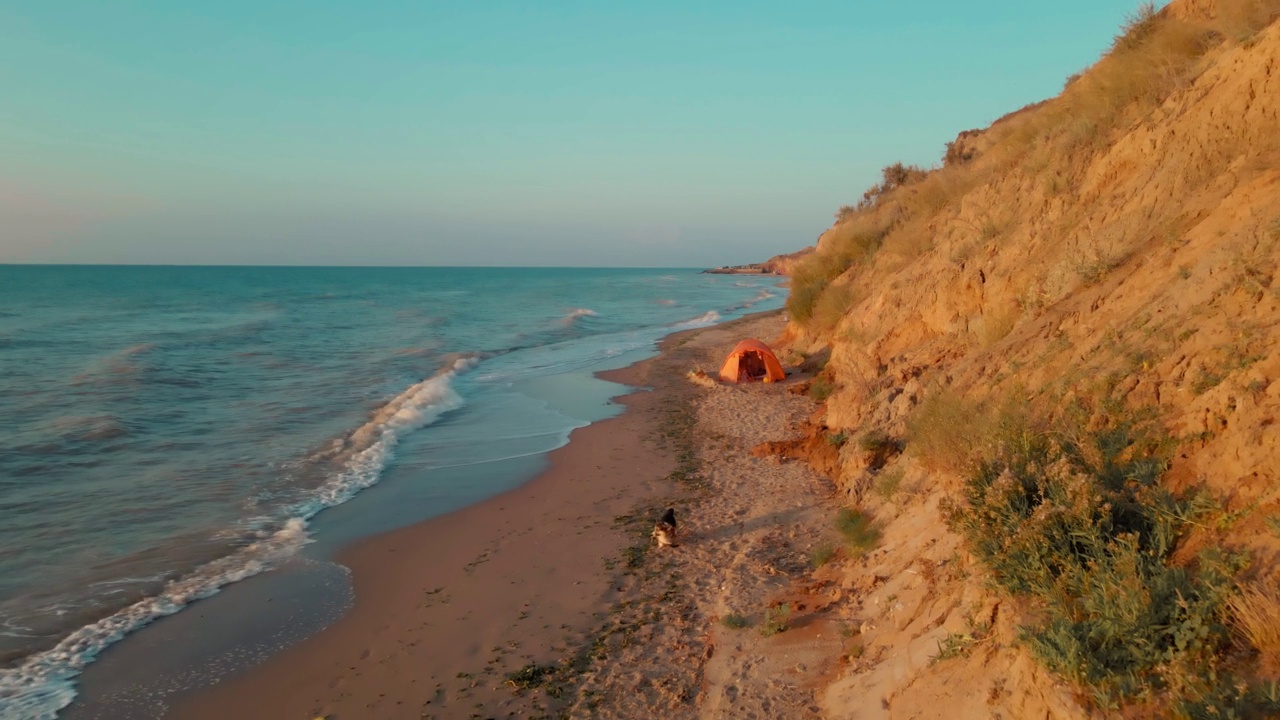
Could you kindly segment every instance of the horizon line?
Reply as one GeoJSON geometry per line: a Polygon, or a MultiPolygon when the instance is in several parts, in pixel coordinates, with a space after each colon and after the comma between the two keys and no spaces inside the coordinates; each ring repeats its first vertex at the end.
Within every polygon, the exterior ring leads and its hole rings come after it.
{"type": "Polygon", "coordinates": [[[566,265],[424,265],[298,264],[204,263],[130,263],[18,262],[0,262],[0,267],[144,267],[167,268],[328,268],[396,269],[420,269],[431,268],[454,269],[625,269],[648,270],[678,270],[711,269],[723,267],[736,267],[736,265],[696,266],[566,265]]]}

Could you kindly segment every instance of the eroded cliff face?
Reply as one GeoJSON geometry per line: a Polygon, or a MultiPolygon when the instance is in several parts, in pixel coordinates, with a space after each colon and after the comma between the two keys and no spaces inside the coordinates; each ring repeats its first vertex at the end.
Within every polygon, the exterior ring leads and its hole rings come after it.
{"type": "Polygon", "coordinates": [[[944,393],[974,401],[1014,403],[1051,415],[1070,403],[1157,411],[1176,448],[1162,481],[1176,492],[1204,486],[1221,501],[1223,512],[1191,542],[1215,542],[1249,555],[1248,582],[1276,583],[1280,576],[1280,287],[1280,31],[1275,2],[1181,0],[1132,33],[1132,47],[1107,56],[1053,99],[957,139],[944,167],[872,197],[823,235],[807,268],[796,268],[789,341],[800,352],[831,351],[825,373],[835,386],[818,427],[850,437],[840,450],[838,482],[851,503],[865,507],[885,528],[881,547],[846,568],[845,585],[862,591],[849,616],[861,621],[863,648],[824,693],[832,717],[936,717],[943,706],[948,717],[1085,717],[1074,687],[1042,668],[1016,639],[1028,607],[983,587],[983,571],[944,520],[939,504],[959,494],[963,474],[914,450],[908,423],[926,399],[944,393]]]}

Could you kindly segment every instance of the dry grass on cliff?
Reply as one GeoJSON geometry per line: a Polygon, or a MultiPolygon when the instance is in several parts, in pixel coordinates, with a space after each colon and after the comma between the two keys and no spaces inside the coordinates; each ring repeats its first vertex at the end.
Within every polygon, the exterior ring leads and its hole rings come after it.
{"type": "Polygon", "coordinates": [[[1259,31],[1280,17],[1280,0],[1220,0],[1217,4],[1218,11],[1217,26],[1226,37],[1237,42],[1246,43],[1253,39],[1259,31]]]}
{"type": "Polygon", "coordinates": [[[1231,598],[1229,603],[1239,634],[1260,653],[1261,675],[1280,680],[1280,588],[1274,583],[1254,583],[1242,587],[1239,594],[1231,598]]]}
{"type": "Polygon", "coordinates": [[[845,292],[823,300],[824,295],[835,279],[853,267],[864,264],[875,255],[891,227],[891,221],[877,214],[868,213],[833,228],[818,250],[804,258],[795,269],[791,278],[791,289],[786,306],[792,318],[807,325],[816,317],[828,329],[833,328],[838,320],[851,306],[851,297],[845,292]]]}

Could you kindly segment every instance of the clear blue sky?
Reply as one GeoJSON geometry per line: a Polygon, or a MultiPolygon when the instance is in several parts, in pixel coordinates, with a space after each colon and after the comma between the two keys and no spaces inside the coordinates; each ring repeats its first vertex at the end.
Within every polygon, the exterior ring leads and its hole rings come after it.
{"type": "Polygon", "coordinates": [[[843,2],[492,2],[223,0],[216,2],[93,0],[0,0],[0,262],[702,266],[755,261],[810,244],[840,205],[855,200],[890,161],[933,164],[956,133],[1058,92],[1065,77],[1096,60],[1135,3],[1126,0],[843,2]]]}

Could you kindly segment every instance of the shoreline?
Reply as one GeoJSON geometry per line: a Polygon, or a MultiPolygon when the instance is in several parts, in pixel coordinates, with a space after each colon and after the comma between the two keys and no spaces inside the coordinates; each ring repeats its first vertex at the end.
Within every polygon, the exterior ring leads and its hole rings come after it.
{"type": "Polygon", "coordinates": [[[253,717],[453,717],[481,707],[498,716],[530,717],[564,701],[550,695],[556,690],[514,693],[506,678],[526,666],[548,667],[590,644],[594,629],[624,595],[628,553],[643,552],[652,518],[636,516],[642,506],[655,515],[676,492],[677,459],[670,443],[655,443],[665,406],[693,386],[680,373],[670,374],[671,350],[699,335],[733,333],[735,328],[780,318],[779,311],[766,311],[715,326],[673,333],[660,341],[658,354],[622,369],[599,372],[601,378],[637,388],[614,399],[627,407],[622,414],[573,431],[569,444],[548,454],[549,467],[526,484],[448,514],[357,542],[339,553],[336,561],[352,570],[356,602],[345,615],[318,633],[213,686],[174,695],[166,717],[194,718],[253,717]]]}

